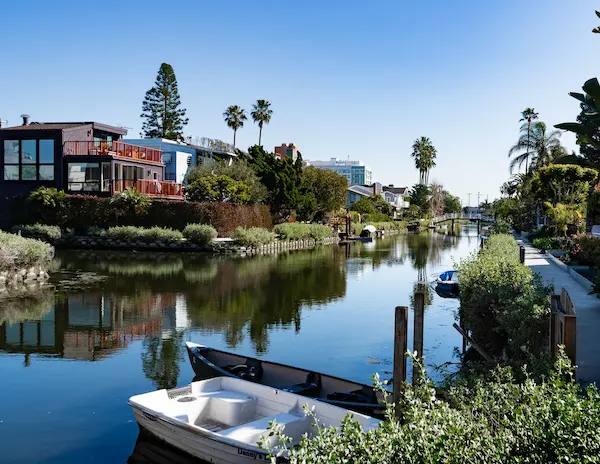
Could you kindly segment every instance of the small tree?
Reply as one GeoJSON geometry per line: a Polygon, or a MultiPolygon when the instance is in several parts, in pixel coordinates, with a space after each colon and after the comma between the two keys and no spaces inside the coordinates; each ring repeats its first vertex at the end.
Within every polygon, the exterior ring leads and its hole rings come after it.
{"type": "Polygon", "coordinates": [[[316,201],[315,220],[321,220],[330,213],[338,210],[344,206],[346,202],[348,183],[346,178],[335,172],[316,168],[311,165],[303,169],[302,180],[302,195],[312,195],[316,201]]]}
{"type": "Polygon", "coordinates": [[[227,176],[213,176],[200,177],[186,187],[186,199],[190,201],[205,202],[222,202],[238,204],[246,204],[250,202],[250,194],[248,186],[227,176]]]}
{"type": "Polygon", "coordinates": [[[146,138],[164,138],[174,140],[179,140],[183,139],[183,127],[188,124],[188,120],[185,116],[187,110],[180,108],[181,104],[179,95],[176,77],[172,66],[166,63],[162,63],[158,72],[154,87],[147,91],[143,103],[141,116],[144,120],[142,128],[142,136],[146,138]]]}
{"type": "Polygon", "coordinates": [[[551,219],[555,223],[556,231],[565,236],[567,235],[568,225],[572,224],[579,226],[583,216],[580,210],[576,206],[559,203],[553,206],[550,202],[545,202],[544,206],[551,219]]]}

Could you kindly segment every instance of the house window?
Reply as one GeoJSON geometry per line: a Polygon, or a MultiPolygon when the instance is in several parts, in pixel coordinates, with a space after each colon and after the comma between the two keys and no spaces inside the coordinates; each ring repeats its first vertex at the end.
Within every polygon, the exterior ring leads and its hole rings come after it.
{"type": "Polygon", "coordinates": [[[4,180],[13,181],[23,180],[24,181],[50,181],[54,180],[54,140],[5,140],[3,149],[4,175],[4,180]]]}
{"type": "Polygon", "coordinates": [[[68,190],[71,191],[94,192],[100,191],[100,163],[86,163],[82,162],[80,163],[68,162],[68,190]]]}

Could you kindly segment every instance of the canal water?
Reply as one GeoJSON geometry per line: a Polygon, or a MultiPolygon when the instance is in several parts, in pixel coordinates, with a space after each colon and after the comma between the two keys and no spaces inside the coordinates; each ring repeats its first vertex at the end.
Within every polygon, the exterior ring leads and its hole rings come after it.
{"type": "MultiPolygon", "coordinates": [[[[477,248],[477,230],[466,226],[458,236],[433,233],[394,236],[349,246],[331,246],[270,256],[247,258],[117,252],[59,251],[53,263],[52,291],[41,292],[36,298],[9,303],[0,299],[0,463],[101,463],[150,462],[163,447],[138,435],[138,428],[126,400],[133,394],[190,383],[193,377],[183,343],[189,340],[210,346],[293,365],[367,383],[374,372],[389,380],[392,371],[394,307],[409,306],[409,325],[412,329],[412,296],[419,282],[429,281],[477,248]]],[[[433,366],[456,362],[461,339],[453,328],[459,301],[438,296],[433,289],[426,286],[424,349],[430,375],[437,380],[444,374],[433,366]]],[[[407,346],[413,346],[411,330],[407,346]]]]}

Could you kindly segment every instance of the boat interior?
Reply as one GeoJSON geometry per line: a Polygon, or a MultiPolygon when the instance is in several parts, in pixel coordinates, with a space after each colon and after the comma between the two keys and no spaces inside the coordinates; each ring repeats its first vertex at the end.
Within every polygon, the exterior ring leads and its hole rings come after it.
{"type": "MultiPolygon", "coordinates": [[[[312,432],[311,424],[313,419],[305,415],[302,406],[306,403],[310,407],[315,406],[320,422],[325,425],[338,425],[348,411],[336,407],[275,389],[238,379],[222,377],[217,378],[196,382],[186,387],[170,390],[161,390],[131,397],[130,402],[134,408],[138,406],[153,413],[160,414],[200,431],[208,432],[230,440],[252,445],[256,445],[260,438],[266,435],[270,422],[274,421],[284,426],[284,433],[292,439],[291,445],[297,444],[303,434],[312,432]]],[[[380,421],[360,414],[355,414],[355,418],[365,427],[371,427],[380,421]]]]}
{"type": "Polygon", "coordinates": [[[317,373],[274,363],[265,362],[252,358],[248,358],[211,349],[204,349],[200,352],[206,359],[224,371],[243,379],[272,386],[299,395],[336,401],[369,404],[378,404],[378,399],[372,387],[349,381],[328,376],[323,376],[317,373]]]}

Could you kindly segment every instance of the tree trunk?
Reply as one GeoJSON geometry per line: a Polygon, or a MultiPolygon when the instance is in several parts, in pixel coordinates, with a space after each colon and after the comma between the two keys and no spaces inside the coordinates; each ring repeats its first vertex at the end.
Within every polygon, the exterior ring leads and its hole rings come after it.
{"type": "Polygon", "coordinates": [[[236,142],[236,131],[238,130],[234,129],[233,147],[235,150],[236,142]]]}
{"type": "Polygon", "coordinates": [[[261,145],[262,129],[262,122],[260,122],[259,125],[259,146],[263,146],[261,145]]]}
{"type": "Polygon", "coordinates": [[[528,143],[526,161],[526,170],[525,174],[527,175],[528,171],[528,160],[529,156],[530,140],[530,131],[531,121],[529,118],[528,123],[528,143]]]}

